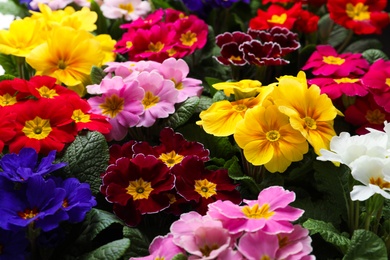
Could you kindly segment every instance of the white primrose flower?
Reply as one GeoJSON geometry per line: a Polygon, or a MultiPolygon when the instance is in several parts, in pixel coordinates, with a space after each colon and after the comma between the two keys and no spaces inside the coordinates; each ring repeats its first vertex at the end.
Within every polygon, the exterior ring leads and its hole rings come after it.
{"type": "Polygon", "coordinates": [[[137,19],[140,17],[145,15],[151,11],[151,6],[149,1],[136,0],[105,0],[101,6],[101,10],[104,16],[110,19],[116,19],[124,17],[125,21],[132,21],[137,19]]]}
{"type": "Polygon", "coordinates": [[[352,190],[350,194],[352,200],[355,201],[355,200],[364,201],[366,200],[375,194],[381,194],[384,198],[390,199],[390,193],[388,193],[390,190],[390,158],[383,159],[364,155],[353,161],[350,166],[352,177],[364,185],[355,185],[352,190]]]}
{"type": "Polygon", "coordinates": [[[342,132],[339,136],[335,136],[331,139],[330,146],[330,150],[324,149],[320,149],[321,156],[317,157],[318,160],[323,161],[331,161],[334,163],[340,163],[344,164],[348,166],[357,159],[362,156],[365,155],[372,157],[384,158],[389,155],[389,151],[387,151],[387,145],[389,137],[385,132],[377,131],[373,131],[369,133],[364,135],[349,136],[351,135],[346,132],[342,132]]]}

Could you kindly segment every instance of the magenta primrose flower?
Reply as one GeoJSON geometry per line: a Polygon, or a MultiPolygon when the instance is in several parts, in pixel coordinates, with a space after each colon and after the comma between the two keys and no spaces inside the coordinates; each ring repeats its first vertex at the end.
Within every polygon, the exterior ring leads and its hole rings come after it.
{"type": "Polygon", "coordinates": [[[364,59],[360,53],[348,53],[338,54],[336,50],[330,45],[318,45],[315,52],[312,54],[306,63],[302,68],[302,70],[314,69],[312,71],[312,75],[332,76],[339,77],[346,77],[355,75],[355,76],[364,74],[368,70],[369,66],[368,61],[364,59]]]}
{"type": "Polygon", "coordinates": [[[330,78],[321,77],[310,79],[308,81],[309,84],[314,84],[320,87],[321,91],[321,94],[325,93],[333,100],[340,97],[344,94],[351,97],[358,96],[364,96],[368,94],[368,90],[367,86],[363,84],[362,80],[359,78],[351,78],[347,77],[337,78],[328,77],[330,78]]]}
{"type": "Polygon", "coordinates": [[[228,229],[231,234],[236,234],[243,231],[250,232],[255,232],[260,230],[268,234],[277,234],[281,232],[290,232],[293,230],[293,226],[290,222],[297,220],[303,214],[303,210],[289,206],[289,204],[295,200],[295,193],[284,189],[283,187],[277,186],[273,186],[263,190],[260,192],[257,200],[243,200],[247,205],[239,206],[229,201],[220,201],[220,200],[208,205],[209,209],[207,214],[213,218],[221,220],[225,228],[228,229]]]}

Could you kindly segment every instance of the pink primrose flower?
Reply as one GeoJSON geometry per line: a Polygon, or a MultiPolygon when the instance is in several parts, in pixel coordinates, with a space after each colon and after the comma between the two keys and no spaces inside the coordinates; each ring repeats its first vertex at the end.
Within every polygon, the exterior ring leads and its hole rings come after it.
{"type": "Polygon", "coordinates": [[[122,140],[126,135],[129,127],[133,127],[139,123],[140,117],[144,110],[141,101],[145,94],[144,90],[139,85],[137,81],[133,81],[132,83],[124,83],[122,77],[114,77],[111,79],[103,79],[101,83],[100,88],[102,95],[90,98],[88,102],[91,106],[91,112],[107,116],[111,125],[113,127],[111,131],[106,137],[110,140],[122,140]]]}
{"type": "Polygon", "coordinates": [[[321,94],[327,94],[332,100],[336,99],[340,97],[344,94],[344,95],[353,97],[356,96],[364,96],[368,94],[368,90],[367,86],[363,84],[362,80],[359,78],[352,78],[348,77],[338,78],[333,78],[317,77],[319,78],[308,79],[308,84],[314,84],[320,87],[321,91],[321,94]]]}
{"type": "Polygon", "coordinates": [[[315,52],[312,54],[306,63],[301,69],[304,70],[313,69],[312,74],[316,75],[340,77],[350,77],[364,74],[368,70],[369,66],[368,61],[364,59],[360,53],[348,53],[338,54],[336,50],[330,45],[318,45],[315,52]]]}
{"type": "Polygon", "coordinates": [[[245,233],[240,239],[238,243],[237,247],[239,251],[245,258],[249,260],[266,259],[280,259],[275,257],[279,248],[279,241],[277,235],[271,235],[261,231],[257,231],[250,233],[245,233]]]}
{"type": "Polygon", "coordinates": [[[158,236],[154,238],[149,247],[149,251],[150,255],[149,256],[141,257],[133,257],[129,259],[131,260],[145,260],[166,259],[171,259],[176,255],[181,253],[185,254],[184,250],[173,243],[173,235],[169,233],[165,236],[158,236]]]}
{"type": "Polygon", "coordinates": [[[38,4],[40,4],[41,3],[49,6],[51,10],[56,10],[65,8],[67,5],[73,2],[73,0],[33,0],[28,4],[30,5],[32,9],[36,10],[39,9],[38,4]]]}
{"type": "MultiPolygon", "coordinates": [[[[279,248],[276,255],[276,259],[296,260],[300,260],[304,257],[309,257],[309,255],[312,251],[311,241],[313,241],[309,235],[309,231],[301,226],[299,225],[294,225],[294,230],[290,233],[281,233],[277,235],[279,242],[279,248]]],[[[311,255],[312,259],[315,257],[311,255]]]]}
{"type": "Polygon", "coordinates": [[[282,187],[277,186],[273,186],[263,190],[259,193],[258,200],[243,200],[248,205],[239,206],[229,201],[217,201],[208,205],[209,209],[207,214],[213,218],[221,220],[225,228],[227,228],[231,234],[236,234],[243,231],[250,232],[254,232],[260,230],[269,234],[277,234],[281,232],[291,232],[293,229],[293,225],[289,222],[297,220],[302,215],[304,211],[287,205],[295,200],[295,193],[286,190],[282,187]]]}
{"type": "Polygon", "coordinates": [[[201,216],[198,212],[191,212],[182,214],[179,220],[175,222],[171,225],[171,232],[173,235],[173,242],[192,255],[194,255],[188,259],[215,259],[222,253],[228,249],[231,245],[231,239],[228,230],[224,229],[220,221],[212,219],[208,216],[201,216]]]}
{"type": "Polygon", "coordinates": [[[125,21],[130,21],[135,20],[151,11],[151,7],[149,1],[135,0],[105,0],[101,6],[101,10],[104,16],[110,19],[116,19],[124,17],[125,21]]]}
{"type": "Polygon", "coordinates": [[[144,89],[144,95],[142,99],[141,97],[144,112],[141,116],[137,126],[141,126],[148,127],[154,124],[158,118],[165,118],[176,111],[174,106],[177,101],[178,92],[176,90],[173,81],[164,79],[158,72],[154,71],[150,72],[144,71],[139,74],[137,78],[137,82],[139,82],[139,86],[144,89]]]}
{"type": "Polygon", "coordinates": [[[177,102],[179,103],[184,101],[188,98],[194,96],[200,96],[203,89],[201,85],[202,81],[197,79],[191,78],[186,78],[189,72],[189,68],[187,64],[184,60],[180,59],[176,60],[175,58],[169,58],[164,61],[158,69],[159,71],[165,79],[170,79],[175,83],[175,87],[178,92],[177,102]]]}

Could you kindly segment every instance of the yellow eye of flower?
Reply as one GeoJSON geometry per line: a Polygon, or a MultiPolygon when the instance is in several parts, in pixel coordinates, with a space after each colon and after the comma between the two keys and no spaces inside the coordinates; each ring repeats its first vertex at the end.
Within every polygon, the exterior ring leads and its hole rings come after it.
{"type": "Polygon", "coordinates": [[[279,24],[284,24],[287,19],[287,15],[288,14],[284,13],[279,16],[280,15],[272,15],[271,19],[267,20],[267,22],[279,24]]]}
{"type": "Polygon", "coordinates": [[[150,91],[147,91],[145,94],[144,99],[143,97],[142,104],[143,104],[145,109],[147,109],[155,105],[159,102],[160,98],[158,96],[154,96],[150,91]]]}
{"type": "Polygon", "coordinates": [[[231,108],[234,108],[232,109],[238,112],[243,112],[247,110],[247,106],[244,104],[239,104],[235,105],[231,108]]]}
{"type": "Polygon", "coordinates": [[[90,117],[90,115],[86,114],[85,114],[79,109],[75,110],[74,110],[71,118],[77,123],[81,122],[82,123],[86,123],[91,122],[90,117]]]}
{"type": "Polygon", "coordinates": [[[24,126],[22,130],[24,132],[27,137],[34,139],[40,140],[45,138],[49,135],[52,130],[51,126],[50,125],[50,121],[39,117],[36,117],[32,120],[26,121],[24,126]]]}
{"type": "Polygon", "coordinates": [[[17,101],[16,97],[11,96],[9,93],[7,93],[3,95],[0,95],[0,106],[4,107],[7,106],[13,105],[17,103],[17,101]]]}
{"type": "Polygon", "coordinates": [[[195,191],[199,193],[202,197],[207,198],[217,194],[216,189],[217,184],[208,181],[207,179],[202,179],[204,180],[196,180],[195,183],[195,191]]]}
{"type": "Polygon", "coordinates": [[[181,162],[183,160],[184,156],[181,155],[176,153],[175,151],[172,151],[168,153],[164,153],[160,155],[159,159],[165,163],[168,167],[172,167],[177,164],[181,162]]]}
{"type": "Polygon", "coordinates": [[[390,189],[390,182],[385,181],[381,178],[380,177],[376,178],[375,177],[371,177],[370,180],[370,184],[376,185],[377,186],[381,188],[382,189],[390,189]]]}
{"type": "Polygon", "coordinates": [[[279,131],[273,130],[269,131],[266,134],[267,141],[268,140],[272,142],[278,141],[280,137],[280,135],[279,131]]]}
{"type": "Polygon", "coordinates": [[[38,89],[38,91],[41,97],[48,98],[52,99],[53,98],[56,96],[59,96],[54,89],[49,89],[48,87],[44,86],[42,86],[42,87],[38,89]]]}
{"type": "Polygon", "coordinates": [[[182,34],[180,40],[183,43],[181,44],[188,46],[192,46],[196,41],[197,43],[197,37],[196,33],[190,32],[192,31],[187,31],[187,32],[182,34]]]}
{"type": "Polygon", "coordinates": [[[206,244],[207,245],[205,245],[201,248],[198,249],[201,251],[201,252],[203,256],[208,257],[212,251],[217,249],[220,247],[216,244],[214,244],[210,246],[206,244]]]}
{"type": "Polygon", "coordinates": [[[346,13],[351,19],[359,21],[370,20],[370,13],[368,10],[369,6],[363,4],[362,2],[358,3],[355,6],[351,3],[347,3],[346,8],[346,13]]]}
{"type": "Polygon", "coordinates": [[[257,204],[256,204],[251,207],[247,205],[242,208],[242,211],[246,217],[254,219],[258,219],[263,218],[268,219],[274,215],[276,213],[272,211],[269,211],[270,207],[270,205],[266,203],[261,206],[261,207],[257,204]]]}
{"type": "Polygon", "coordinates": [[[342,65],[345,61],[346,60],[339,57],[329,56],[324,56],[323,58],[323,62],[331,65],[342,65]]]}
{"type": "Polygon", "coordinates": [[[118,95],[113,94],[112,96],[108,97],[106,97],[105,102],[99,105],[99,106],[102,110],[102,114],[106,115],[112,118],[114,118],[116,117],[118,113],[122,111],[124,107],[124,99],[117,96],[118,95]]]}
{"type": "Polygon", "coordinates": [[[315,129],[317,128],[316,121],[310,117],[306,117],[304,118],[305,126],[310,129],[315,129]]]}
{"type": "Polygon", "coordinates": [[[126,3],[128,4],[119,4],[119,8],[123,10],[127,11],[128,15],[129,14],[133,12],[134,12],[134,8],[132,4],[130,3],[126,3]]]}
{"type": "Polygon", "coordinates": [[[24,211],[20,212],[17,213],[19,217],[23,218],[24,219],[30,219],[35,217],[39,213],[37,208],[35,207],[32,209],[25,209],[24,211]]]}
{"type": "Polygon", "coordinates": [[[359,81],[359,79],[355,79],[344,77],[346,78],[334,79],[334,80],[337,84],[344,83],[355,83],[359,81]]]}
{"type": "Polygon", "coordinates": [[[133,44],[131,41],[127,41],[126,43],[126,47],[129,49],[132,48],[133,44]]]}
{"type": "Polygon", "coordinates": [[[387,78],[385,82],[386,85],[390,87],[390,78],[387,78]]]}
{"type": "Polygon", "coordinates": [[[160,42],[154,43],[149,43],[148,47],[148,51],[153,52],[159,52],[164,48],[164,44],[159,41],[160,42]]]}
{"type": "Polygon", "coordinates": [[[150,182],[146,182],[141,178],[134,181],[130,181],[129,184],[129,186],[125,189],[127,190],[127,194],[131,195],[133,198],[133,200],[145,199],[149,199],[148,198],[153,189],[150,182]]]}

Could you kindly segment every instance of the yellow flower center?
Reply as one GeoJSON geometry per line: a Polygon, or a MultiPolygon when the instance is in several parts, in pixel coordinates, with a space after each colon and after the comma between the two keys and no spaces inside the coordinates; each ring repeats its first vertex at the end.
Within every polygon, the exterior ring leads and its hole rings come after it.
{"type": "Polygon", "coordinates": [[[288,14],[284,13],[279,16],[280,15],[272,15],[271,19],[267,20],[267,22],[278,24],[284,24],[287,19],[287,15],[288,14]]]}
{"type": "Polygon", "coordinates": [[[255,204],[251,207],[247,205],[242,208],[242,211],[246,217],[250,218],[257,219],[263,218],[268,219],[274,215],[276,213],[272,211],[269,211],[270,207],[269,204],[266,203],[261,206],[261,207],[257,204],[255,204]]]}
{"type": "Polygon", "coordinates": [[[67,65],[64,60],[59,60],[57,66],[58,64],[58,68],[62,70],[66,69],[67,65]]]}
{"type": "Polygon", "coordinates": [[[390,189],[390,182],[385,181],[381,178],[380,177],[376,178],[372,177],[370,179],[370,184],[376,185],[377,186],[381,188],[382,189],[390,189]]]}
{"type": "Polygon", "coordinates": [[[216,189],[216,184],[208,181],[207,179],[202,179],[204,180],[196,180],[195,183],[195,191],[199,193],[202,197],[206,198],[206,199],[212,196],[217,194],[216,189]]]}
{"type": "Polygon", "coordinates": [[[150,91],[147,91],[145,94],[144,99],[143,97],[142,103],[145,109],[152,107],[158,103],[160,99],[158,96],[154,96],[150,91]]]}
{"type": "Polygon", "coordinates": [[[54,89],[49,89],[47,86],[43,86],[39,88],[38,91],[41,97],[45,98],[49,98],[51,99],[55,97],[55,96],[59,96],[54,89]]]}
{"type": "Polygon", "coordinates": [[[127,11],[128,15],[129,14],[133,12],[134,12],[134,8],[132,4],[130,3],[126,3],[128,4],[119,4],[119,8],[123,10],[127,11]]]}
{"type": "Polygon", "coordinates": [[[119,97],[115,94],[111,95],[113,96],[107,97],[105,98],[105,102],[99,105],[99,106],[102,110],[102,114],[103,114],[112,118],[114,118],[116,117],[118,113],[122,111],[124,107],[124,99],[119,97]]]}
{"type": "Polygon", "coordinates": [[[375,109],[374,111],[368,110],[365,116],[365,117],[369,123],[374,124],[383,124],[383,123],[385,120],[386,115],[379,110],[380,109],[375,109]]]}
{"type": "Polygon", "coordinates": [[[159,159],[165,163],[168,167],[172,167],[175,165],[179,163],[183,160],[184,156],[181,155],[176,153],[175,151],[172,151],[168,153],[164,153],[159,156],[159,159]]]}
{"type": "Polygon", "coordinates": [[[306,127],[312,130],[316,129],[317,128],[316,123],[316,122],[313,118],[309,117],[305,117],[304,119],[305,127],[306,129],[306,127]]]}
{"type": "Polygon", "coordinates": [[[233,111],[234,110],[238,112],[243,112],[247,110],[247,106],[243,104],[237,104],[239,105],[234,105],[233,107],[233,111]]]}
{"type": "Polygon", "coordinates": [[[82,122],[82,123],[86,123],[91,122],[90,117],[90,115],[86,114],[83,113],[82,110],[78,109],[76,110],[74,110],[71,118],[77,123],[82,122]]]}
{"type": "Polygon", "coordinates": [[[157,257],[155,258],[153,259],[155,260],[165,260],[165,257],[157,257]]]}
{"type": "Polygon", "coordinates": [[[145,199],[149,199],[148,198],[153,189],[150,182],[146,182],[141,178],[140,179],[133,181],[131,181],[130,180],[129,185],[126,189],[127,190],[127,194],[131,195],[133,198],[133,200],[145,199]]]}
{"type": "Polygon", "coordinates": [[[160,42],[154,43],[149,43],[148,48],[149,51],[152,52],[159,52],[163,49],[164,45],[164,44],[159,41],[160,42]]]}
{"type": "Polygon", "coordinates": [[[282,236],[278,234],[277,236],[278,238],[279,244],[279,248],[283,248],[285,246],[289,243],[289,240],[287,236],[282,236]]]}
{"type": "Polygon", "coordinates": [[[129,50],[133,45],[133,43],[131,41],[127,41],[126,44],[126,46],[129,50]]]}
{"type": "Polygon", "coordinates": [[[64,199],[62,203],[62,207],[65,208],[66,208],[70,205],[69,204],[67,199],[64,199]]]}
{"type": "Polygon", "coordinates": [[[236,56],[232,55],[229,59],[233,61],[240,61],[243,59],[239,56],[236,56]]]}
{"type": "Polygon", "coordinates": [[[17,103],[17,101],[16,97],[11,96],[9,93],[7,93],[3,95],[0,95],[0,106],[5,107],[3,106],[8,106],[13,105],[17,103]]]}
{"type": "Polygon", "coordinates": [[[260,260],[271,260],[271,258],[267,255],[263,255],[260,260]]]}
{"type": "Polygon", "coordinates": [[[385,82],[386,85],[390,87],[390,78],[387,78],[385,82]]]}
{"type": "Polygon", "coordinates": [[[166,195],[169,199],[169,203],[172,204],[173,204],[177,201],[175,195],[170,193],[167,193],[166,195]]]}
{"type": "Polygon", "coordinates": [[[34,139],[40,140],[45,138],[49,135],[52,130],[49,120],[43,119],[37,116],[33,120],[29,120],[25,122],[25,125],[22,130],[25,134],[28,137],[34,139]]]}
{"type": "Polygon", "coordinates": [[[280,136],[280,135],[279,131],[273,130],[269,131],[266,134],[267,141],[268,140],[272,142],[276,142],[275,141],[279,140],[280,136]]]}
{"type": "Polygon", "coordinates": [[[368,10],[369,6],[363,4],[362,2],[358,3],[355,6],[351,3],[347,3],[346,8],[346,13],[351,19],[359,21],[370,20],[370,13],[368,10]]]}
{"type": "Polygon", "coordinates": [[[17,213],[19,217],[23,218],[24,219],[30,219],[35,217],[39,213],[37,208],[35,207],[32,209],[25,209],[24,211],[20,212],[17,213]]]}
{"type": "Polygon", "coordinates": [[[208,257],[212,251],[217,249],[220,247],[216,244],[212,244],[214,245],[211,245],[211,248],[209,245],[205,245],[201,248],[199,248],[199,249],[203,256],[208,257]]]}
{"type": "Polygon", "coordinates": [[[359,81],[359,79],[355,79],[344,77],[346,78],[334,79],[334,80],[337,84],[346,83],[355,83],[359,81]]]}
{"type": "Polygon", "coordinates": [[[175,82],[177,81],[173,78],[170,79],[174,82],[175,86],[175,88],[179,90],[183,89],[183,85],[181,81],[180,83],[175,82]]]}
{"type": "Polygon", "coordinates": [[[183,45],[190,46],[192,46],[196,41],[197,43],[197,34],[190,31],[186,31],[188,32],[182,34],[180,40],[181,41],[183,45]]]}
{"type": "Polygon", "coordinates": [[[167,51],[167,52],[170,57],[176,54],[178,52],[173,48],[168,50],[167,51]]]}
{"type": "Polygon", "coordinates": [[[342,65],[345,61],[346,60],[339,57],[331,56],[324,56],[323,58],[323,62],[327,64],[334,65],[342,65]]]}

